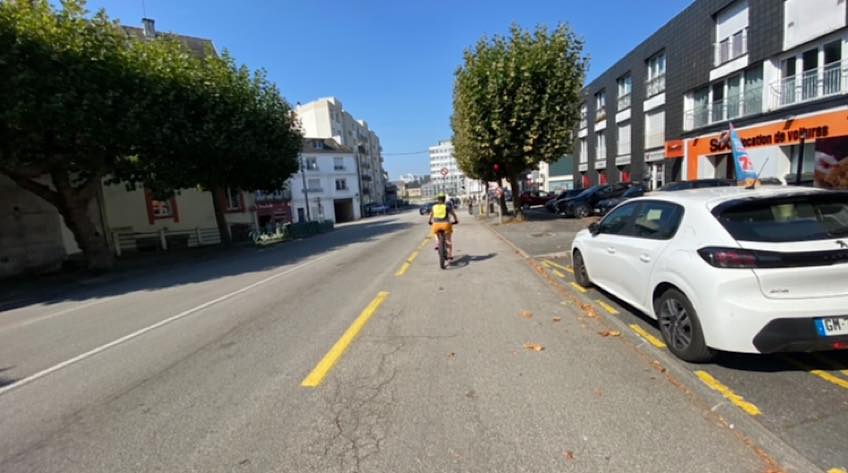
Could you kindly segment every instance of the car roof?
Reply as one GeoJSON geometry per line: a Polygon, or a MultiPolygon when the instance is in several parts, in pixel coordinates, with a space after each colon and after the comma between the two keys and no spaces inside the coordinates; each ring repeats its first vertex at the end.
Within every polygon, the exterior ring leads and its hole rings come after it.
{"type": "Polygon", "coordinates": [[[757,199],[804,194],[808,194],[812,192],[827,192],[826,190],[817,188],[776,185],[760,185],[753,189],[748,189],[742,186],[730,186],[699,188],[670,192],[652,192],[638,198],[632,199],[632,201],[651,200],[659,200],[677,203],[686,206],[700,206],[704,205],[708,208],[712,208],[724,202],[740,199],[757,199]]]}

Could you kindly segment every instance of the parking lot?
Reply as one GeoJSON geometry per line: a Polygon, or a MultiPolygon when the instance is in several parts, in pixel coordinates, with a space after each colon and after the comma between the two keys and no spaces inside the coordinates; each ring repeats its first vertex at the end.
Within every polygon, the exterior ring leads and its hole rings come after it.
{"type": "Polygon", "coordinates": [[[690,364],[675,358],[665,347],[655,321],[597,288],[583,288],[575,283],[569,253],[571,242],[576,233],[595,219],[562,219],[535,208],[529,211],[527,221],[522,223],[492,224],[492,228],[528,257],[532,264],[543,270],[550,281],[571,293],[578,301],[591,306],[591,310],[621,328],[621,336],[627,337],[650,355],[677,365],[685,375],[688,384],[719,394],[724,401],[724,405],[715,405],[714,409],[734,409],[786,443],[825,471],[836,473],[848,468],[848,351],[806,354],[754,355],[722,353],[714,363],[690,364]]]}

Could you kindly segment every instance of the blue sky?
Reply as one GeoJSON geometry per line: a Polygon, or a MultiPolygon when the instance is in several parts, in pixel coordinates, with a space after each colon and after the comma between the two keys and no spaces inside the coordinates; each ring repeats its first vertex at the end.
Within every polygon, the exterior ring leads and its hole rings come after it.
{"type": "Polygon", "coordinates": [[[364,1],[336,0],[278,1],[266,0],[89,0],[89,10],[105,8],[111,17],[120,19],[123,23],[139,26],[144,12],[156,21],[156,29],[212,39],[219,50],[228,49],[238,61],[254,68],[264,68],[290,102],[307,102],[319,97],[336,96],[355,117],[365,119],[382,140],[386,168],[393,180],[403,173],[428,173],[427,152],[415,155],[392,154],[423,151],[440,139],[449,138],[453,73],[461,61],[462,52],[482,35],[503,34],[514,21],[526,28],[539,24],[569,23],[576,33],[584,38],[586,52],[591,56],[589,79],[595,77],[691,3],[691,0],[487,0],[386,0],[364,1]]]}

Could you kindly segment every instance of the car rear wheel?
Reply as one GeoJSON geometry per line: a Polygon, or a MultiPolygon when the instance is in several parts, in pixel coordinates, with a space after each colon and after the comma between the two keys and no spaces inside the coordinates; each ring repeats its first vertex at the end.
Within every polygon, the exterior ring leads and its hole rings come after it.
{"type": "Polygon", "coordinates": [[[573,268],[575,280],[580,286],[584,287],[588,287],[592,284],[588,276],[588,273],[581,253],[579,250],[575,250],[573,257],[573,268]]]}
{"type": "Polygon", "coordinates": [[[589,216],[591,212],[590,211],[589,207],[585,205],[579,205],[575,210],[575,216],[578,218],[585,218],[589,216]]]}
{"type": "Polygon", "coordinates": [[[663,338],[669,349],[674,355],[688,362],[707,362],[714,358],[715,352],[706,345],[703,333],[696,311],[686,296],[677,289],[667,289],[655,302],[655,312],[658,318],[659,327],[663,338]]]}

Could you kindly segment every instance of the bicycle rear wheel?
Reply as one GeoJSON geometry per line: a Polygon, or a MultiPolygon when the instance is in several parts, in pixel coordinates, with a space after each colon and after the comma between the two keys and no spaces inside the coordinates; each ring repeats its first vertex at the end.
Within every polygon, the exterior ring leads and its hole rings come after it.
{"type": "Polygon", "coordinates": [[[446,269],[447,255],[445,236],[445,234],[442,230],[438,234],[439,247],[438,251],[439,255],[439,263],[441,269],[446,269]]]}

